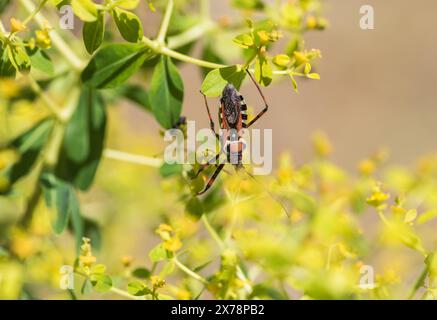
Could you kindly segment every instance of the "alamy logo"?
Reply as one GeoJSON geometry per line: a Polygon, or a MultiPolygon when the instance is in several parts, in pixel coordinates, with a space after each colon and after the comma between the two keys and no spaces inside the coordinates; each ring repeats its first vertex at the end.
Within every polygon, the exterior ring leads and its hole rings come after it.
{"type": "Polygon", "coordinates": [[[63,265],[60,269],[59,271],[61,276],[60,275],[60,280],[59,285],[62,290],[74,289],[74,271],[72,266],[67,265],[63,265]]]}
{"type": "Polygon", "coordinates": [[[362,289],[374,289],[375,287],[374,274],[374,270],[372,266],[368,265],[365,265],[361,266],[360,271],[361,276],[359,282],[359,287],[362,289]]]}
{"type": "Polygon", "coordinates": [[[68,30],[73,30],[74,28],[74,15],[72,7],[69,5],[65,5],[61,7],[59,11],[61,15],[59,22],[59,26],[61,29],[68,30]]]}
{"type": "Polygon", "coordinates": [[[360,7],[360,13],[362,16],[360,19],[359,24],[361,29],[364,30],[372,30],[375,28],[374,25],[374,8],[370,5],[364,5],[360,7]]]}

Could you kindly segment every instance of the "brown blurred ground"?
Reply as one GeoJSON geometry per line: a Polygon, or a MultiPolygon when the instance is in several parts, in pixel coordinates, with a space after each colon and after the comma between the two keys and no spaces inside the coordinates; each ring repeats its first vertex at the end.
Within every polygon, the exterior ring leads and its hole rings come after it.
{"type": "MultiPolygon", "coordinates": [[[[382,145],[391,149],[390,162],[408,164],[420,155],[437,150],[435,119],[437,115],[436,103],[437,99],[437,40],[436,36],[437,24],[437,2],[430,1],[415,3],[405,0],[332,0],[325,3],[325,13],[330,22],[330,28],[322,32],[313,32],[306,35],[306,48],[320,48],[323,56],[316,69],[321,75],[322,81],[300,81],[300,95],[294,94],[290,81],[286,79],[266,89],[265,93],[271,105],[269,113],[256,125],[260,128],[273,128],[274,148],[275,155],[284,150],[290,150],[299,164],[308,159],[311,151],[309,137],[312,132],[318,129],[325,131],[332,140],[335,151],[333,157],[337,163],[351,169],[355,168],[355,163],[382,145]],[[364,30],[359,29],[360,5],[371,4],[375,10],[375,30],[364,30]]],[[[201,80],[197,67],[186,65],[182,68],[186,93],[183,113],[206,127],[208,123],[199,91],[201,80]]],[[[251,106],[259,104],[259,98],[251,85],[245,85],[241,90],[251,106]]],[[[217,16],[227,11],[228,1],[215,1],[213,11],[217,16]]],[[[155,128],[144,116],[129,108],[129,112],[135,112],[135,122],[139,124],[146,122],[155,128]]],[[[217,102],[210,103],[216,108],[217,102]]]]}

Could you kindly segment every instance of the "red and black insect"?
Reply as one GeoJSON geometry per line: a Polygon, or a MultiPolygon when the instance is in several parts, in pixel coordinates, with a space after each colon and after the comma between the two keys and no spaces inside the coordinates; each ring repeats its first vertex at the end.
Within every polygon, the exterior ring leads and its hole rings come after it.
{"type": "Polygon", "coordinates": [[[268,105],[259,85],[256,82],[250,72],[246,70],[249,76],[255,85],[263,100],[264,104],[264,109],[255,116],[251,121],[247,123],[247,106],[244,101],[243,97],[232,84],[227,84],[222,93],[220,101],[219,116],[219,124],[224,133],[221,137],[215,130],[215,125],[212,119],[206,96],[204,95],[205,104],[210,122],[211,129],[219,140],[221,138],[222,146],[221,151],[209,162],[201,166],[196,174],[196,177],[204,170],[212,165],[216,166],[216,169],[205,187],[198,195],[205,193],[211,187],[222,170],[226,163],[231,163],[237,171],[243,168],[242,159],[242,154],[246,146],[243,136],[243,129],[248,128],[252,125],[263,115],[268,111],[268,105]],[[222,153],[226,153],[227,161],[217,164],[222,153]]]}

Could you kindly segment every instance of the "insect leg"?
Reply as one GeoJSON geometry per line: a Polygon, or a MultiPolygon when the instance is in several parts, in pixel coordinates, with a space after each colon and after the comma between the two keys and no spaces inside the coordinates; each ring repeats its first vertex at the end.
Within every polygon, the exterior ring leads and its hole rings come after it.
{"type": "Polygon", "coordinates": [[[206,163],[205,164],[201,164],[200,167],[195,176],[195,178],[203,171],[209,167],[211,165],[215,165],[221,154],[222,153],[218,153],[214,158],[210,160],[206,163]]]}
{"type": "Polygon", "coordinates": [[[199,195],[200,195],[204,193],[212,186],[215,181],[217,177],[218,176],[225,165],[225,163],[223,163],[219,165],[218,166],[214,173],[208,182],[206,186],[203,191],[202,191],[196,194],[199,195]]]}
{"type": "Polygon", "coordinates": [[[247,128],[249,127],[254,123],[263,115],[268,111],[268,105],[265,97],[262,92],[260,87],[253,77],[249,71],[250,70],[246,70],[249,76],[255,85],[263,100],[265,106],[263,110],[257,115],[256,115],[254,119],[253,119],[247,124],[244,126],[247,128]]]}
{"type": "Polygon", "coordinates": [[[207,99],[206,95],[205,95],[200,91],[204,98],[205,104],[207,111],[210,122],[210,127],[211,129],[214,133],[217,138],[218,139],[219,139],[219,135],[216,133],[215,129],[215,125],[211,115],[207,99]]]}

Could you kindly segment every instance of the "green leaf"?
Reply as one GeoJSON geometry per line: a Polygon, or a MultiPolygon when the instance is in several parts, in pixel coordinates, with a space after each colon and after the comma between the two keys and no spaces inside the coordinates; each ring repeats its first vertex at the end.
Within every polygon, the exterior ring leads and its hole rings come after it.
{"type": "Polygon", "coordinates": [[[151,273],[148,269],[144,268],[138,268],[132,271],[132,276],[142,279],[146,279],[150,277],[151,273]]]}
{"type": "Polygon", "coordinates": [[[309,74],[312,68],[311,64],[310,63],[306,63],[304,67],[304,74],[307,75],[309,74]]]}
{"type": "Polygon", "coordinates": [[[118,29],[123,38],[127,41],[135,43],[142,39],[143,35],[143,29],[142,24],[140,20],[134,13],[115,7],[112,11],[112,15],[114,19],[118,29]]]}
{"type": "Polygon", "coordinates": [[[72,8],[75,15],[79,17],[82,21],[87,22],[91,22],[96,20],[98,15],[98,11],[96,5],[90,0],[72,0],[71,3],[72,8]]]}
{"type": "Polygon", "coordinates": [[[167,252],[163,246],[162,243],[160,243],[152,249],[149,253],[149,257],[151,260],[151,261],[155,263],[156,262],[162,261],[167,259],[167,252]]]}
{"type": "Polygon", "coordinates": [[[233,41],[242,48],[245,49],[247,49],[253,46],[254,44],[254,40],[251,34],[247,33],[246,34],[242,34],[235,37],[233,41]]]}
{"type": "Polygon", "coordinates": [[[90,152],[90,112],[93,108],[92,101],[94,99],[87,94],[91,94],[92,90],[86,90],[87,92],[83,93],[75,110],[66,128],[64,137],[64,148],[66,156],[74,162],[80,163],[86,160],[90,152]]]}
{"type": "Polygon", "coordinates": [[[211,261],[208,261],[194,268],[193,271],[197,273],[201,271],[213,262],[213,260],[209,260],[211,261]]]}
{"type": "Polygon", "coordinates": [[[30,129],[17,137],[9,143],[8,147],[16,149],[19,155],[19,160],[10,167],[6,169],[4,173],[7,177],[10,185],[12,185],[17,181],[28,174],[31,170],[35,163],[49,135],[53,125],[53,120],[46,119],[39,122],[30,129]]]}
{"type": "Polygon", "coordinates": [[[226,67],[213,70],[209,72],[202,84],[201,89],[202,93],[209,97],[214,97],[219,96],[222,92],[225,86],[229,83],[233,84],[238,90],[240,87],[246,75],[246,73],[241,66],[237,65],[226,67]]]}
{"type": "Polygon", "coordinates": [[[298,210],[305,213],[312,215],[317,211],[317,204],[315,199],[311,196],[303,192],[297,190],[290,192],[289,197],[293,206],[298,210]]]}
{"type": "Polygon", "coordinates": [[[98,223],[95,221],[89,218],[85,217],[83,217],[84,225],[84,236],[90,239],[93,245],[93,249],[100,250],[102,241],[101,229],[98,223]]]}
{"type": "Polygon", "coordinates": [[[67,124],[62,148],[56,170],[56,174],[65,180],[70,182],[80,189],[85,190],[89,189],[94,179],[103,152],[106,129],[106,111],[103,99],[96,90],[85,86],[83,90],[76,109],[71,121],[67,124]]]}
{"type": "Polygon", "coordinates": [[[170,58],[166,56],[162,56],[154,71],[151,82],[149,93],[150,102],[152,106],[152,110],[155,117],[159,124],[166,129],[172,128],[179,120],[181,112],[184,93],[184,88],[182,80],[177,69],[172,62],[170,58]]]}
{"type": "Polygon", "coordinates": [[[0,49],[0,77],[15,77],[16,73],[16,70],[9,59],[8,52],[3,47],[3,43],[0,49]]]}
{"type": "Polygon", "coordinates": [[[202,175],[200,175],[190,181],[190,191],[193,193],[191,194],[196,194],[204,189],[205,185],[205,181],[202,175]]]}
{"type": "Polygon", "coordinates": [[[149,288],[148,290],[147,286],[142,282],[140,281],[133,281],[128,284],[127,289],[128,293],[134,296],[142,296],[153,293],[152,292],[149,288]]]}
{"type": "Polygon", "coordinates": [[[53,64],[50,58],[46,52],[40,49],[37,48],[33,50],[28,50],[27,53],[29,54],[30,62],[33,68],[37,69],[45,73],[50,76],[54,76],[54,69],[53,64]]]}
{"type": "Polygon", "coordinates": [[[138,7],[140,0],[121,0],[117,1],[117,6],[121,7],[125,9],[132,10],[138,7]]]}
{"type": "Polygon", "coordinates": [[[203,203],[196,197],[192,197],[187,203],[185,208],[185,212],[198,219],[201,217],[204,212],[203,203]]]}
{"type": "Polygon", "coordinates": [[[26,74],[30,72],[31,64],[30,59],[26,52],[26,51],[21,45],[9,46],[11,45],[7,46],[7,51],[9,59],[9,60],[12,64],[16,70],[24,74],[26,74]]]}
{"type": "Polygon", "coordinates": [[[263,57],[259,57],[256,61],[255,66],[255,77],[257,81],[258,82],[262,85],[266,87],[272,82],[273,72],[270,64],[267,59],[263,57]]]}
{"type": "Polygon", "coordinates": [[[422,224],[431,220],[437,218],[437,209],[432,209],[430,210],[425,212],[421,214],[417,220],[417,224],[422,224]]]}
{"type": "Polygon", "coordinates": [[[91,292],[92,285],[89,279],[85,279],[81,287],[81,294],[83,295],[87,294],[91,292]]]}
{"type": "MultiPolygon", "coordinates": [[[[76,253],[78,256],[80,253],[80,248],[82,244],[82,238],[83,238],[85,234],[84,229],[85,231],[85,223],[82,216],[81,216],[79,208],[78,207],[76,211],[74,208],[71,212],[70,217],[72,231],[75,239],[76,253]]],[[[95,243],[96,242],[92,241],[93,245],[93,247],[95,247],[95,243]]]]}
{"type": "Polygon", "coordinates": [[[75,196],[75,192],[71,186],[65,182],[59,179],[52,173],[46,172],[41,177],[41,183],[46,204],[49,209],[56,213],[56,218],[53,227],[55,234],[61,234],[67,225],[71,211],[79,209],[77,199],[75,196]]]}
{"type": "Polygon", "coordinates": [[[161,177],[166,178],[174,175],[178,175],[182,173],[182,170],[183,168],[181,164],[171,164],[165,163],[160,167],[159,172],[161,176],[161,177]]]}
{"type": "Polygon", "coordinates": [[[100,293],[105,293],[109,291],[112,287],[112,280],[108,275],[100,274],[91,274],[90,279],[91,283],[96,291],[100,293]]]}
{"type": "Polygon", "coordinates": [[[98,264],[93,266],[91,271],[92,271],[93,274],[104,274],[106,270],[106,266],[102,264],[98,264]]]}
{"type": "Polygon", "coordinates": [[[129,78],[139,69],[146,59],[149,59],[153,57],[152,51],[143,45],[139,44],[110,44],[100,49],[91,60],[85,69],[82,74],[82,80],[84,83],[100,89],[107,88],[113,88],[118,86],[125,82],[129,78]]]}
{"type": "Polygon", "coordinates": [[[320,75],[317,73],[311,73],[306,76],[311,79],[320,80],[320,75]]]}
{"type": "Polygon", "coordinates": [[[298,92],[298,86],[297,82],[294,77],[294,76],[290,74],[290,76],[294,90],[297,94],[298,92]]]}
{"type": "Polygon", "coordinates": [[[151,112],[152,110],[148,93],[147,93],[146,89],[139,85],[133,85],[127,84],[122,88],[121,93],[124,97],[133,102],[134,102],[143,108],[143,109],[151,112]]]}
{"type": "Polygon", "coordinates": [[[92,54],[99,48],[103,41],[105,30],[105,12],[100,10],[99,9],[96,21],[90,22],[85,22],[82,30],[83,38],[86,49],[89,54],[92,54]]]}

